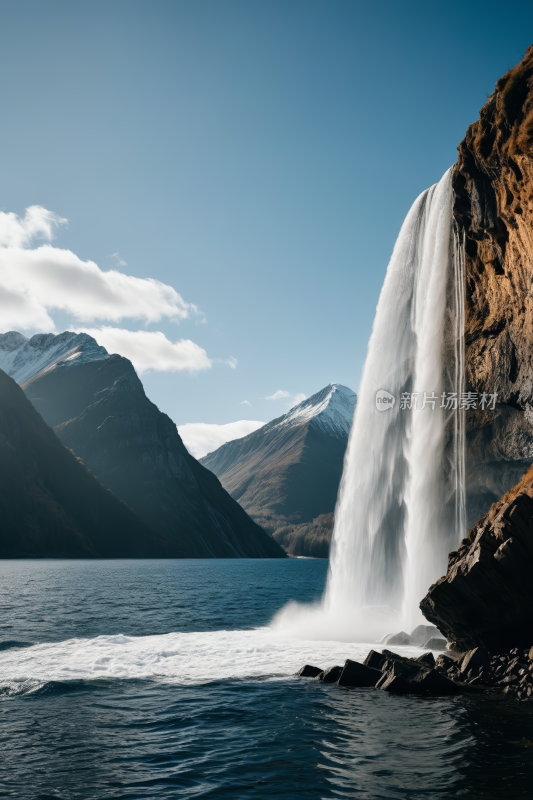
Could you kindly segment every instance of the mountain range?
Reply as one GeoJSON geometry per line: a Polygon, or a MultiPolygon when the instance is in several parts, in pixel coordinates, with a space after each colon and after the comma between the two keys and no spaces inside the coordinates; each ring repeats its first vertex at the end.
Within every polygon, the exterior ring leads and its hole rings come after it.
{"type": "Polygon", "coordinates": [[[284,415],[268,423],[249,435],[227,443],[201,459],[200,463],[217,475],[225,489],[238,501],[251,517],[273,536],[291,555],[327,557],[333,522],[333,514],[342,473],[343,463],[357,397],[352,390],[339,384],[332,384],[297,405],[284,415]]]}
{"type": "Polygon", "coordinates": [[[118,355],[110,355],[89,335],[66,332],[58,335],[38,334],[28,339],[16,331],[0,335],[0,368],[16,380],[45,422],[54,429],[61,443],[84,462],[101,484],[112,492],[140,517],[147,527],[150,540],[155,543],[150,554],[171,557],[285,557],[283,549],[255,523],[225,490],[217,478],[188,453],[173,422],[150,401],[130,361],[118,355]]]}

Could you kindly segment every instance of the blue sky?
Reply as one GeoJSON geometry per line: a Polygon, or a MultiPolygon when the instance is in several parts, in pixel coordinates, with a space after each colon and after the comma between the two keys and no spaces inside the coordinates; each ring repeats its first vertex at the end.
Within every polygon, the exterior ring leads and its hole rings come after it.
{"type": "Polygon", "coordinates": [[[48,310],[56,328],[113,325],[130,331],[161,332],[172,342],[185,338],[205,352],[211,366],[195,371],[146,371],[142,377],[149,396],[179,424],[197,422],[224,424],[244,419],[265,421],[286,412],[294,396],[311,394],[333,381],[357,389],[378,296],[396,236],[410,204],[456,160],[456,148],[499,77],[517,62],[533,39],[533,4],[516,1],[506,6],[493,2],[405,2],[361,3],[353,0],[210,0],[71,2],[0,1],[0,58],[2,74],[2,211],[23,216],[26,208],[37,204],[69,221],[56,227],[53,245],[95,262],[105,272],[114,268],[129,276],[155,279],[175,289],[194,309],[178,322],[162,313],[159,320],[128,316],[109,321],[74,318],[68,308],[48,310]],[[280,389],[289,395],[279,400],[266,400],[280,389]]]}

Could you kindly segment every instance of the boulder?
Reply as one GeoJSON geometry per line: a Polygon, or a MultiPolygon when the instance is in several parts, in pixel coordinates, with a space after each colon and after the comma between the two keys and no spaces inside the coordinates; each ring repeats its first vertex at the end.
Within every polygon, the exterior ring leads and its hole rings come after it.
{"type": "Polygon", "coordinates": [[[431,669],[435,668],[436,662],[434,656],[432,652],[428,652],[416,658],[416,661],[421,664],[422,664],[431,669]]]}
{"type": "Polygon", "coordinates": [[[340,666],[332,666],[321,672],[316,676],[316,680],[328,683],[333,683],[337,682],[342,672],[343,668],[340,666]]]}
{"type": "Polygon", "coordinates": [[[316,678],[322,671],[320,668],[309,665],[304,665],[295,676],[303,677],[316,678]]]}
{"type": "MultiPolygon", "coordinates": [[[[455,684],[435,669],[429,668],[417,661],[405,659],[406,660],[386,661],[383,668],[383,674],[389,677],[399,677],[410,684],[412,688],[411,691],[415,693],[427,695],[448,695],[456,693],[455,684]]],[[[383,688],[387,685],[387,680],[380,682],[379,688],[383,688]]]]}
{"type": "Polygon", "coordinates": [[[373,668],[352,660],[348,659],[345,663],[337,682],[339,686],[352,687],[374,687],[382,675],[378,669],[373,668]]]}
{"type": "Polygon", "coordinates": [[[443,651],[446,649],[447,643],[445,639],[439,638],[431,638],[423,644],[424,649],[437,650],[443,651]]]}
{"type": "Polygon", "coordinates": [[[393,694],[398,694],[402,695],[409,694],[414,694],[418,693],[416,686],[412,685],[409,681],[398,675],[384,675],[384,681],[375,687],[393,694]]]}
{"type": "Polygon", "coordinates": [[[490,659],[488,653],[484,648],[479,647],[466,652],[460,662],[460,673],[461,677],[465,676],[470,669],[478,670],[481,668],[490,666],[490,659]]]}
{"type": "Polygon", "coordinates": [[[384,643],[390,645],[407,645],[411,644],[410,636],[406,632],[402,631],[398,633],[392,634],[387,637],[384,643]]]}
{"type": "Polygon", "coordinates": [[[414,659],[401,655],[395,653],[387,649],[383,649],[382,654],[386,660],[398,661],[413,662],[414,659]]]}
{"type": "Polygon", "coordinates": [[[364,661],[364,665],[381,671],[383,665],[385,661],[383,654],[376,652],[378,651],[371,650],[364,661]]]}
{"type": "Polygon", "coordinates": [[[531,647],[533,635],[533,469],[502,500],[494,504],[486,515],[473,527],[464,543],[455,554],[450,554],[448,573],[433,584],[419,606],[427,619],[435,624],[456,648],[469,651],[481,646],[492,653],[531,647]]]}
{"type": "Polygon", "coordinates": [[[446,654],[441,654],[436,658],[435,666],[442,669],[446,672],[448,670],[456,664],[456,659],[452,658],[446,654]]]}
{"type": "Polygon", "coordinates": [[[434,637],[440,636],[438,629],[434,626],[430,625],[419,625],[414,629],[410,635],[410,645],[423,646],[425,642],[434,637]]]}
{"type": "Polygon", "coordinates": [[[421,668],[418,673],[414,674],[408,681],[417,687],[421,693],[428,695],[440,696],[445,695],[451,695],[456,694],[458,690],[454,682],[440,673],[435,669],[426,670],[421,668]]]}

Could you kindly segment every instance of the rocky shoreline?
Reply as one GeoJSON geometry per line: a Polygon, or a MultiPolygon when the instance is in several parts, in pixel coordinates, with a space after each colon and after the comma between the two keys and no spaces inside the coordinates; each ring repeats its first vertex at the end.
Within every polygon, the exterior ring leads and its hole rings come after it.
{"type": "Polygon", "coordinates": [[[427,696],[451,696],[466,692],[482,694],[502,693],[523,701],[533,699],[533,648],[522,650],[515,648],[507,652],[491,654],[481,646],[460,654],[450,650],[435,658],[432,652],[427,652],[416,658],[406,657],[385,649],[381,653],[372,649],[363,663],[347,659],[343,666],[336,665],[323,669],[307,664],[295,675],[302,678],[310,678],[348,688],[373,688],[393,694],[427,696]]]}

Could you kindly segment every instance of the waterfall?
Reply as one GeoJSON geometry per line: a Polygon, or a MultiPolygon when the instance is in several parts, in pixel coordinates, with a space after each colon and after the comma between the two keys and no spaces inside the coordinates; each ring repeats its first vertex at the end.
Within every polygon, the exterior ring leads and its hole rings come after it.
{"type": "Polygon", "coordinates": [[[418,605],[430,585],[446,571],[448,553],[456,548],[465,531],[464,460],[464,412],[460,408],[464,372],[463,357],[464,306],[463,245],[452,217],[451,169],[441,180],[418,197],[405,219],[393,251],[377,307],[346,456],[336,512],[326,592],[320,606],[311,610],[293,605],[280,613],[276,626],[296,628],[304,635],[320,638],[368,638],[423,622],[418,605]],[[453,393],[459,401],[454,410],[453,393]]]}

